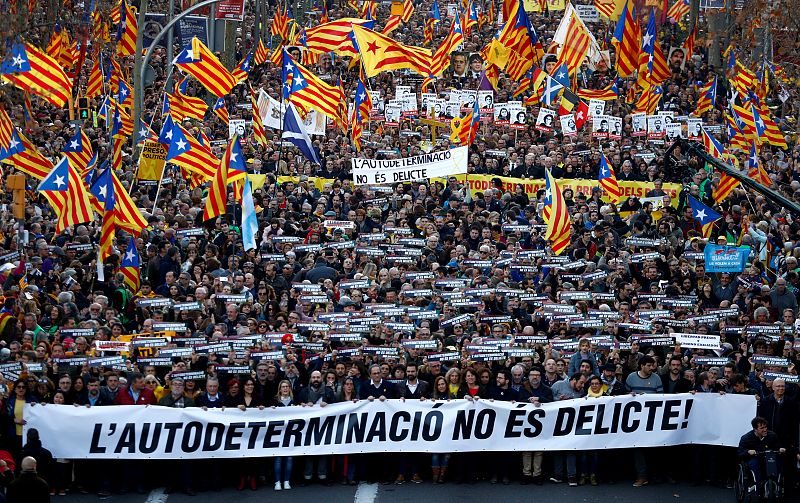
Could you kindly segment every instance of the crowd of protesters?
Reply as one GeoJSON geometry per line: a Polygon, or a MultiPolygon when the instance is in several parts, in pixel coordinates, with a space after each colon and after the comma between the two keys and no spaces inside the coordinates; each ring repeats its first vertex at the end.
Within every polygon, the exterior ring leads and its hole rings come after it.
{"type": "MultiPolygon", "coordinates": [[[[735,472],[734,448],[698,446],[600,451],[309,456],[177,463],[158,480],[142,463],[48,459],[34,430],[23,439],[23,404],[64,404],[91,407],[118,405],[258,409],[381,399],[488,400],[540,403],[634,393],[717,393],[754,395],[760,413],[788,451],[785,465],[790,487],[794,483],[800,419],[797,384],[800,223],[790,209],[741,186],[719,205],[711,198],[720,176],[698,158],[678,151],[677,162],[666,162],[665,145],[630,136],[632,106],[624,99],[636,79],[622,79],[620,98],[607,102],[608,112],[626,118],[623,139],[602,145],[620,180],[645,182],[648,198],[665,197],[663,208],[630,196],[618,206],[609,203],[599,186],[587,193],[564,190],[572,221],[572,241],[562,263],[548,255],[540,211],[545,190],[526,194],[522,183],[512,191],[497,178],[489,189],[475,191],[462,176],[379,188],[353,185],[348,165],[355,154],[347,136],[334,128],[314,140],[323,164],[318,168],[270,135],[270,146],[246,145],[247,170],[268,178],[253,194],[259,214],[258,250],[242,250],[241,207],[230,197],[225,216],[203,223],[204,188],[192,189],[175,169],[157,186],[135,181],[133,157],[126,154],[120,176],[149,223],[138,237],[118,231],[115,255],[105,262],[101,280],[96,265],[100,221],[55,233],[55,220],[46,200],[34,197],[26,207],[23,241],[9,209],[0,212],[3,286],[1,357],[6,390],[2,403],[1,484],[11,483],[11,465],[46,478],[52,493],[143,491],[152,483],[165,483],[170,490],[259,489],[287,490],[296,483],[456,482],[601,484],[626,480],[639,487],[655,481],[730,484],[735,472]],[[139,360],[158,357],[159,348],[133,347],[117,366],[92,366],[89,358],[118,354],[99,351],[96,342],[163,336],[162,323],[184,323],[165,345],[167,349],[249,337],[253,344],[216,352],[197,351],[154,365],[139,360]],[[751,245],[747,267],[740,273],[707,273],[701,252],[708,241],[685,202],[689,193],[724,215],[714,226],[711,243],[751,245]],[[342,342],[334,336],[354,327],[338,327],[331,313],[344,313],[353,320],[395,305],[401,314],[381,315],[378,324],[358,328],[361,340],[342,342]],[[129,289],[115,267],[133,238],[141,258],[139,291],[129,289]],[[721,335],[719,350],[684,347],[669,338],[678,333],[721,335]],[[528,356],[484,359],[482,352],[527,349],[528,356]],[[227,375],[216,367],[248,365],[250,375],[227,375]],[[373,346],[394,346],[397,354],[380,356],[370,351],[373,346]],[[258,359],[251,354],[281,350],[279,358],[258,359]],[[351,221],[353,226],[325,227],[324,220],[351,221]],[[662,183],[680,183],[680,193],[667,194],[662,183]],[[776,356],[775,366],[762,365],[755,356],[776,356]],[[404,342],[434,341],[423,350],[404,342]],[[181,376],[199,370],[203,378],[181,376]]],[[[470,150],[470,174],[542,179],[547,167],[558,178],[596,180],[601,152],[586,130],[573,138],[538,131],[532,125],[515,133],[487,121],[470,150]]],[[[661,107],[682,116],[694,110],[698,86],[709,77],[708,45],[699,43],[665,87],[661,107]]],[[[760,156],[779,193],[800,202],[800,155],[790,115],[775,114],[791,145],[787,152],[764,144],[760,156]]],[[[420,153],[432,137],[428,127],[409,120],[398,129],[372,125],[363,156],[403,157],[420,153]]],[[[55,159],[72,133],[66,111],[41,106],[23,127],[45,156],[55,159]]],[[[164,79],[169,70],[163,51],[155,51],[155,85],[146,90],[144,118],[158,131],[164,79]]],[[[318,74],[339,79],[351,96],[358,76],[341,58],[322,56],[318,74]]],[[[269,63],[252,69],[250,83],[278,99],[281,72],[269,63]]],[[[409,23],[393,34],[401,42],[422,45],[423,15],[431,5],[423,0],[409,23]]],[[[419,85],[413,76],[393,71],[370,80],[388,102],[398,84],[419,85]]],[[[478,75],[455,77],[450,69],[436,84],[437,91],[478,88],[478,75]]],[[[613,71],[583,67],[580,86],[600,90],[612,81],[613,71]]],[[[209,111],[206,121],[194,124],[215,141],[227,142],[228,127],[209,111]]],[[[550,42],[560,15],[530,14],[540,39],[550,42]]],[[[238,86],[227,101],[231,117],[248,118],[246,86],[238,86]]],[[[462,50],[477,54],[497,27],[475,27],[462,50]]],[[[100,158],[110,150],[105,130],[88,122],[83,126],[100,158]]],[[[676,24],[660,27],[662,46],[679,45],[683,36],[676,24]]],[[[237,61],[255,44],[250,30],[243,29],[237,44],[237,61]]],[[[516,85],[502,77],[494,102],[508,101],[516,85]]],[[[330,19],[354,15],[345,5],[328,5],[330,19]]],[[[717,109],[703,117],[708,125],[723,125],[717,109]]],[[[598,40],[604,39],[606,23],[589,23],[598,40]]],[[[6,107],[15,119],[24,116],[19,102],[6,107]]],[[[198,83],[189,83],[189,93],[206,96],[198,83]]],[[[441,131],[437,150],[451,146],[441,131]]],[[[787,84],[792,111],[797,92],[787,84]]],[[[254,21],[248,4],[245,28],[254,21]]],[[[777,85],[768,98],[777,104],[777,85]]]]}

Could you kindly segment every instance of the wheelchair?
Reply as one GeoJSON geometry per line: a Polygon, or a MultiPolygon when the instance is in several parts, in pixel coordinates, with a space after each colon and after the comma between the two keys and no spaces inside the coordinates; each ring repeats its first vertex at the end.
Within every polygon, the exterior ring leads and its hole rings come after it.
{"type": "Polygon", "coordinates": [[[768,450],[758,454],[763,470],[762,484],[756,484],[755,475],[746,462],[740,462],[738,469],[738,474],[734,484],[735,497],[739,503],[751,503],[761,501],[772,502],[782,502],[784,497],[783,476],[780,469],[780,461],[778,457],[779,452],[774,450],[768,450]]]}

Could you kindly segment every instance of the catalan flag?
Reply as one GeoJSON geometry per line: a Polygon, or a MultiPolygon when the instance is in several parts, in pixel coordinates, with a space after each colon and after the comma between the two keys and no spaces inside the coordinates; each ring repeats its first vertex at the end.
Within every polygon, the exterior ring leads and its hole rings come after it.
{"type": "Polygon", "coordinates": [[[435,23],[435,20],[431,18],[427,18],[425,21],[423,31],[423,38],[424,36],[423,45],[427,46],[431,44],[433,40],[433,31],[435,23]]]}
{"type": "Polygon", "coordinates": [[[508,17],[503,16],[506,21],[503,27],[499,29],[494,38],[503,46],[518,53],[520,57],[535,61],[539,61],[543,57],[544,53],[541,43],[536,33],[531,24],[528,15],[524,10],[522,0],[514,0],[514,5],[510,12],[508,17]]]}
{"type": "Polygon", "coordinates": [[[82,174],[88,169],[89,163],[93,153],[90,141],[83,128],[77,127],[74,135],[64,147],[62,151],[68,159],[72,167],[82,174]]]}
{"type": "Polygon", "coordinates": [[[431,55],[430,50],[414,46],[407,46],[381,34],[354,24],[353,30],[360,52],[361,57],[367,77],[372,77],[384,71],[403,69],[409,69],[424,76],[428,75],[431,64],[431,55]]]}
{"type": "Polygon", "coordinates": [[[94,98],[103,94],[103,84],[104,80],[102,70],[102,56],[99,52],[96,56],[91,68],[87,84],[86,97],[90,99],[94,98]]]}
{"type": "Polygon", "coordinates": [[[138,292],[140,284],[140,259],[138,251],[136,247],[136,239],[132,237],[128,241],[127,249],[120,263],[119,271],[122,275],[125,283],[134,293],[138,292]]]}
{"type": "Polygon", "coordinates": [[[690,9],[690,0],[677,0],[669,9],[667,12],[667,17],[671,19],[675,22],[680,22],[685,15],[689,13],[690,9]]]}
{"type": "Polygon", "coordinates": [[[233,71],[232,74],[237,80],[237,82],[242,82],[248,79],[249,73],[251,69],[251,59],[253,52],[252,49],[240,62],[237,66],[233,71]]]}
{"type": "Polygon", "coordinates": [[[289,26],[290,16],[288,13],[288,6],[284,5],[282,11],[279,6],[273,18],[271,25],[271,35],[276,36],[281,38],[283,42],[287,42],[289,37],[289,26]]]}
{"type": "Polygon", "coordinates": [[[41,154],[35,145],[22,133],[14,129],[9,144],[5,147],[0,146],[0,162],[11,164],[18,170],[40,180],[46,177],[53,169],[53,163],[41,154]]]}
{"type": "Polygon", "coordinates": [[[214,114],[222,120],[225,124],[229,124],[229,113],[224,98],[218,98],[213,108],[214,114]]]}
{"type": "Polygon", "coordinates": [[[722,158],[725,150],[721,143],[715,138],[704,128],[702,128],[702,142],[704,147],[707,151],[709,155],[718,159],[722,158]]]}
{"type": "Polygon", "coordinates": [[[455,15],[450,30],[447,37],[442,42],[431,59],[430,74],[435,77],[440,76],[448,67],[450,63],[450,55],[457,47],[463,43],[463,36],[460,17],[455,15]]]}
{"type": "Polygon", "coordinates": [[[178,88],[174,94],[164,93],[168,102],[168,109],[174,120],[180,122],[187,118],[201,121],[204,119],[207,109],[207,105],[205,101],[198,97],[189,96],[182,93],[178,88]]]}
{"type": "Polygon", "coordinates": [[[29,285],[27,278],[27,273],[20,278],[20,279],[18,283],[21,292],[25,290],[29,285]]]}
{"type": "Polygon", "coordinates": [[[751,147],[750,154],[748,158],[748,177],[761,184],[767,187],[772,186],[772,181],[760,162],[757,150],[756,142],[752,142],[751,147]]]}
{"type": "Polygon", "coordinates": [[[352,136],[353,144],[357,151],[361,150],[361,134],[363,130],[363,122],[369,119],[370,114],[372,107],[372,101],[371,96],[367,89],[363,79],[360,78],[358,82],[355,97],[353,112],[354,116],[351,122],[352,126],[352,136]]]}
{"type": "Polygon", "coordinates": [[[288,100],[306,112],[312,109],[324,114],[336,122],[344,122],[340,116],[341,110],[340,104],[345,101],[339,87],[330,85],[323,81],[312,72],[293,60],[288,52],[284,50],[282,68],[285,96],[288,100]]]}
{"type": "Polygon", "coordinates": [[[617,180],[613,166],[607,160],[604,154],[601,153],[600,166],[599,168],[598,179],[600,186],[606,191],[608,198],[612,203],[617,204],[620,202],[622,194],[617,180]]]}
{"type": "Polygon", "coordinates": [[[713,210],[690,195],[688,197],[689,206],[692,208],[692,217],[701,224],[702,232],[704,238],[707,238],[711,236],[713,225],[716,220],[720,219],[721,215],[713,210]]]}
{"type": "Polygon", "coordinates": [[[402,22],[400,15],[390,15],[385,24],[383,30],[381,30],[381,34],[388,36],[394,31],[399,28],[402,22]]]}
{"type": "Polygon", "coordinates": [[[12,139],[13,133],[15,131],[14,126],[5,108],[0,105],[0,148],[8,149],[12,139]]]}
{"type": "Polygon", "coordinates": [[[93,213],[86,188],[77,171],[70,167],[67,158],[63,157],[39,184],[36,190],[50,202],[58,216],[56,231],[60,233],[68,227],[92,221],[93,213]]]}
{"type": "Polygon", "coordinates": [[[258,44],[255,52],[253,58],[253,65],[258,66],[266,62],[269,54],[267,47],[264,45],[263,40],[259,38],[258,44]]]}
{"type": "Polygon", "coordinates": [[[100,256],[103,261],[113,253],[113,241],[115,236],[116,226],[116,200],[111,170],[107,168],[97,178],[90,188],[91,193],[98,201],[102,209],[102,222],[100,240],[100,256]]]}
{"type": "MultiPolygon", "coordinates": [[[[655,43],[657,39],[656,23],[655,18],[655,13],[654,9],[651,9],[646,29],[642,37],[641,56],[646,59],[646,64],[648,72],[652,74],[654,65],[655,51],[655,43]]],[[[640,68],[641,66],[641,58],[640,60],[640,68]]]]}
{"type": "Polygon", "coordinates": [[[463,117],[454,117],[450,122],[451,133],[450,138],[452,142],[458,142],[462,145],[469,145],[469,139],[471,131],[471,126],[473,117],[472,110],[463,117]]]}
{"type": "Polygon", "coordinates": [[[120,17],[117,34],[117,57],[123,57],[135,55],[136,47],[136,41],[138,29],[135,11],[132,7],[127,4],[126,0],[121,0],[120,17]]]}
{"type": "Polygon", "coordinates": [[[567,4],[564,16],[553,37],[553,41],[560,45],[558,56],[559,61],[567,64],[570,76],[575,74],[586,57],[595,62],[600,58],[600,50],[595,39],[577,13],[572,4],[567,4]]]}
{"type": "Polygon", "coordinates": [[[468,36],[472,27],[478,25],[478,19],[477,10],[474,3],[474,0],[469,0],[469,1],[464,17],[464,25],[463,25],[465,36],[468,36]]]}
{"type": "Polygon", "coordinates": [[[245,172],[244,161],[238,136],[234,136],[229,143],[225,153],[219,162],[211,184],[209,188],[208,194],[204,208],[203,215],[204,222],[225,213],[225,207],[227,200],[227,186],[229,182],[229,169],[238,172],[245,172]]]}
{"type": "Polygon", "coordinates": [[[403,0],[403,8],[401,18],[404,23],[408,23],[415,9],[413,4],[411,0],[403,0]]]}
{"type": "Polygon", "coordinates": [[[222,64],[216,57],[198,38],[194,37],[190,45],[183,49],[175,61],[176,66],[180,69],[196,78],[208,91],[218,97],[222,97],[229,94],[238,81],[222,64]]]}
{"type": "Polygon", "coordinates": [[[122,184],[114,172],[112,171],[111,175],[114,187],[115,200],[115,211],[116,209],[115,219],[117,227],[135,235],[139,235],[142,229],[146,227],[147,223],[140,211],[133,201],[128,191],[122,184]]]}
{"type": "Polygon", "coordinates": [[[551,249],[555,255],[559,255],[567,248],[570,243],[570,235],[571,223],[567,206],[562,191],[548,168],[546,174],[545,199],[544,197],[543,216],[544,220],[547,225],[547,230],[545,235],[545,239],[550,242],[551,249]]]}
{"type": "Polygon", "coordinates": [[[639,58],[640,43],[639,39],[640,35],[636,18],[635,9],[632,0],[626,0],[624,4],[623,10],[615,29],[614,34],[616,53],[616,67],[618,75],[624,77],[630,76],[637,70],[639,58]]]}
{"type": "Polygon", "coordinates": [[[645,112],[648,114],[654,114],[663,96],[663,88],[659,85],[649,85],[643,89],[641,96],[637,100],[635,104],[635,110],[638,112],[645,112]]]}
{"type": "Polygon", "coordinates": [[[196,173],[202,176],[204,180],[212,179],[215,173],[214,167],[217,163],[217,160],[207,145],[203,145],[183,128],[179,123],[173,122],[170,141],[166,159],[169,162],[185,169],[193,173],[196,173]]]}
{"type": "Polygon", "coordinates": [[[368,21],[363,19],[351,18],[343,18],[337,20],[322,24],[315,27],[306,29],[306,46],[308,50],[317,53],[324,53],[333,52],[338,55],[343,56],[357,56],[358,52],[353,44],[352,33],[352,26],[359,25],[369,28],[374,27],[374,21],[368,21]]]}
{"type": "Polygon", "coordinates": [[[717,78],[715,74],[699,91],[698,99],[694,110],[693,115],[698,117],[710,110],[716,105],[717,89],[717,78]]]}
{"type": "Polygon", "coordinates": [[[117,101],[120,106],[131,107],[133,104],[133,95],[132,86],[125,81],[126,80],[119,78],[117,84],[117,101]]]}
{"type": "Polygon", "coordinates": [[[579,97],[586,100],[590,100],[592,99],[606,101],[613,100],[619,97],[619,87],[616,78],[603,89],[579,89],[577,93],[579,97]]]}
{"type": "Polygon", "coordinates": [[[735,178],[725,173],[722,173],[717,186],[713,193],[713,197],[716,203],[719,203],[728,197],[734,189],[740,186],[741,182],[735,178]]]}
{"type": "Polygon", "coordinates": [[[10,58],[4,61],[0,67],[3,80],[38,96],[57,108],[62,108],[71,97],[72,82],[58,63],[52,58],[29,43],[15,43],[11,48],[10,58]]]}
{"type": "Polygon", "coordinates": [[[266,134],[257,100],[257,96],[252,87],[250,87],[252,118],[253,139],[259,144],[265,147],[267,146],[267,141],[266,134]]]}

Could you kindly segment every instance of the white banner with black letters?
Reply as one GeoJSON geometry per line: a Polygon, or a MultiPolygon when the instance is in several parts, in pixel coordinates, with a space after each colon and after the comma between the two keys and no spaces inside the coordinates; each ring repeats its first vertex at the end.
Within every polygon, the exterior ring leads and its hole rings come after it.
{"type": "Polygon", "coordinates": [[[359,185],[369,184],[373,185],[390,184],[435,178],[467,173],[468,147],[464,146],[443,151],[430,153],[412,157],[380,160],[376,159],[352,158],[352,172],[354,182],[359,185]]]}
{"type": "Polygon", "coordinates": [[[572,400],[540,405],[504,402],[455,400],[451,401],[361,401],[309,407],[290,407],[240,410],[236,408],[217,409],[116,406],[86,408],[61,405],[25,405],[26,429],[37,428],[44,444],[56,458],[185,459],[290,456],[357,453],[582,450],[636,447],[653,447],[691,443],[736,446],[741,435],[750,430],[750,420],[756,415],[756,402],[753,396],[708,394],[622,396],[572,400]],[[71,425],[69,435],[64,435],[64,424],[71,425]]]}

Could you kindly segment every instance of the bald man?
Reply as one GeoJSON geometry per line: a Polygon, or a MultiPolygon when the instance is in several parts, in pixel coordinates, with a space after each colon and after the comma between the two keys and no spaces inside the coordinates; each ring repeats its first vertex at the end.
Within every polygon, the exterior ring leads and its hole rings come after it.
{"type": "Polygon", "coordinates": [[[38,476],[37,471],[37,462],[35,458],[29,456],[24,458],[21,463],[21,472],[18,478],[9,486],[6,496],[7,503],[41,503],[50,501],[49,485],[45,480],[38,476]]]}

